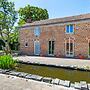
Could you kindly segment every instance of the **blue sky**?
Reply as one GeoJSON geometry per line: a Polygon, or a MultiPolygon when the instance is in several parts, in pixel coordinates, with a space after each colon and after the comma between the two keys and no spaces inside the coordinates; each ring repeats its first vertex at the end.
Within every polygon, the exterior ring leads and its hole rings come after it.
{"type": "Polygon", "coordinates": [[[68,16],[77,15],[81,14],[90,13],[90,0],[8,0],[11,1],[15,2],[15,6],[17,11],[20,7],[23,7],[28,4],[35,6],[36,6],[47,9],[49,13],[49,17],[52,18],[58,18],[68,16]]]}

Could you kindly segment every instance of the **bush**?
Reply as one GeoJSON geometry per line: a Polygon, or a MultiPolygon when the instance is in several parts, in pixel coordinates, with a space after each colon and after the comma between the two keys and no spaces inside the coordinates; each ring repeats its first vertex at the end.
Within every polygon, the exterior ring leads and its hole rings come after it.
{"type": "Polygon", "coordinates": [[[16,65],[16,59],[15,61],[11,55],[2,55],[4,56],[0,56],[0,68],[5,69],[15,69],[16,65]]]}

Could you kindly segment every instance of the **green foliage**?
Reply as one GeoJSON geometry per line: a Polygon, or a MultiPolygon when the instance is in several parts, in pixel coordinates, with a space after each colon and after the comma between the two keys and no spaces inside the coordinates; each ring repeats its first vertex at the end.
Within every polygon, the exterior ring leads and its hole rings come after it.
{"type": "Polygon", "coordinates": [[[17,27],[15,27],[10,35],[10,44],[9,42],[10,45],[12,50],[18,50],[19,42],[18,40],[19,36],[19,28],[17,27]]]}
{"type": "Polygon", "coordinates": [[[16,65],[16,59],[15,61],[11,55],[3,55],[5,56],[0,56],[0,68],[5,69],[14,69],[16,65]]]}
{"type": "Polygon", "coordinates": [[[9,2],[8,0],[0,0],[0,38],[5,44],[5,50],[4,50],[6,54],[11,53],[11,50],[9,44],[12,38],[10,37],[15,23],[17,19],[17,11],[15,10],[15,6],[13,2],[9,2]]]}
{"type": "Polygon", "coordinates": [[[20,8],[18,12],[19,12],[20,19],[18,23],[20,25],[24,24],[27,20],[27,19],[31,19],[31,21],[37,21],[47,19],[49,18],[48,11],[45,9],[43,9],[41,8],[28,5],[23,8],[20,8]]]}
{"type": "Polygon", "coordinates": [[[1,40],[0,41],[0,50],[2,50],[2,46],[5,46],[4,42],[1,40]]]}
{"type": "Polygon", "coordinates": [[[15,10],[15,6],[13,2],[9,2],[8,0],[0,0],[0,22],[1,20],[0,24],[2,27],[2,29],[6,29],[8,30],[12,29],[12,26],[13,28],[15,21],[16,23],[17,17],[17,11],[15,10]]]}
{"type": "Polygon", "coordinates": [[[19,28],[15,27],[11,33],[10,34],[10,44],[12,44],[18,42],[19,32],[19,28]]]}
{"type": "MultiPolygon", "coordinates": [[[[18,27],[14,27],[12,31],[9,36],[10,36],[10,42],[9,43],[11,50],[18,50],[19,43],[18,39],[19,35],[19,28],[18,27]]],[[[5,46],[5,44],[1,39],[0,41],[0,50],[2,50],[2,46],[6,47],[5,46]]],[[[5,39],[5,36],[4,37],[5,39]]]]}
{"type": "Polygon", "coordinates": [[[23,19],[20,19],[18,23],[19,26],[21,26],[26,23],[23,19]]]}

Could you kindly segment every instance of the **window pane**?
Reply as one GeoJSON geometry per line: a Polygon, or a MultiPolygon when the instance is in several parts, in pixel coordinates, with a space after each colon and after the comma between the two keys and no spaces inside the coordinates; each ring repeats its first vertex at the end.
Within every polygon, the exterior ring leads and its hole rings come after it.
{"type": "Polygon", "coordinates": [[[70,33],[73,33],[74,32],[73,25],[70,25],[70,33]]]}
{"type": "Polygon", "coordinates": [[[70,43],[70,52],[73,52],[73,43],[70,43]]]}
{"type": "Polygon", "coordinates": [[[69,54],[69,51],[67,51],[66,54],[69,54]]]}
{"type": "Polygon", "coordinates": [[[66,28],[66,33],[69,33],[69,25],[67,25],[66,28]]]}
{"type": "Polygon", "coordinates": [[[52,54],[54,54],[54,41],[52,41],[52,54]]]}
{"type": "Polygon", "coordinates": [[[49,54],[51,54],[51,49],[52,51],[51,45],[51,41],[49,41],[49,54]]]}
{"type": "Polygon", "coordinates": [[[66,51],[69,51],[69,43],[67,43],[66,46],[66,51]]]}
{"type": "Polygon", "coordinates": [[[40,36],[40,28],[38,27],[36,27],[34,31],[34,35],[36,36],[40,36]]]}

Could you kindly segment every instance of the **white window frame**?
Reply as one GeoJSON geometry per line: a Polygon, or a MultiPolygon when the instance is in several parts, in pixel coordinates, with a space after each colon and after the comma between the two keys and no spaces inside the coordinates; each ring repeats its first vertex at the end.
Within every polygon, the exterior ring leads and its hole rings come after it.
{"type": "Polygon", "coordinates": [[[74,34],[74,25],[73,24],[69,24],[69,28],[69,32],[67,32],[67,27],[68,25],[66,25],[65,29],[65,33],[68,34],[74,34]],[[73,25],[73,32],[70,32],[70,25],[73,25]]]}
{"type": "Polygon", "coordinates": [[[73,41],[70,37],[69,39],[69,43],[68,41],[69,45],[69,54],[67,54],[66,46],[67,42],[67,40],[65,40],[65,56],[68,57],[74,57],[74,51],[75,51],[74,48],[75,45],[74,40],[73,41]],[[73,53],[72,51],[73,54],[71,56],[70,53],[70,40],[72,40],[73,46],[73,53]]]}

